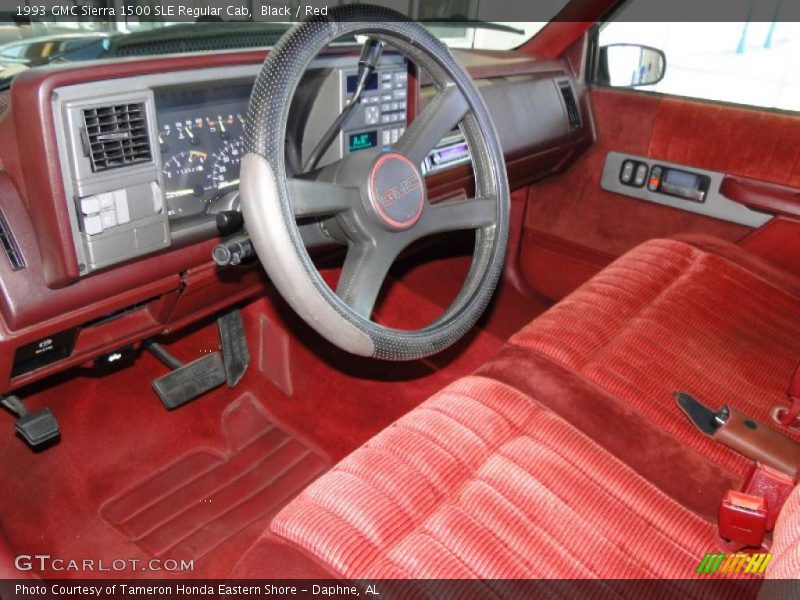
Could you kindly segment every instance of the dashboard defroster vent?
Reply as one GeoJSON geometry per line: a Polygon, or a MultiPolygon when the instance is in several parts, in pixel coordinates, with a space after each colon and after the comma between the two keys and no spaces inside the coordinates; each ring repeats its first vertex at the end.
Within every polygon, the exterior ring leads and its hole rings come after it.
{"type": "Polygon", "coordinates": [[[12,232],[4,215],[0,211],[0,241],[7,256],[13,271],[17,271],[25,268],[26,264],[15,237],[12,232]]]}
{"type": "Polygon", "coordinates": [[[560,80],[558,83],[559,89],[563,98],[570,126],[573,131],[581,127],[581,119],[574,92],[572,86],[568,80],[560,80]]]}
{"type": "Polygon", "coordinates": [[[126,103],[105,107],[83,109],[85,132],[86,155],[90,158],[93,172],[99,172],[114,168],[148,162],[152,160],[147,118],[144,103],[126,103]]]}

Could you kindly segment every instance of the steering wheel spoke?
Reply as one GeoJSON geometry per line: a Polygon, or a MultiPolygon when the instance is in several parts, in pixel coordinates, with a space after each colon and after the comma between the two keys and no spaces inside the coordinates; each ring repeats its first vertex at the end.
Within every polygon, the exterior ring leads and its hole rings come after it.
{"type": "Polygon", "coordinates": [[[417,239],[433,234],[483,228],[495,224],[497,217],[497,201],[494,196],[472,198],[465,200],[447,201],[429,205],[414,232],[417,239]]]}
{"type": "Polygon", "coordinates": [[[359,201],[359,192],[357,188],[340,185],[311,179],[297,178],[288,178],[287,184],[293,212],[296,218],[328,216],[344,212],[352,208],[355,203],[359,201]]]}
{"type": "Polygon", "coordinates": [[[462,121],[469,110],[467,101],[459,89],[452,82],[442,90],[438,92],[411,124],[397,142],[393,145],[392,150],[404,155],[415,165],[420,165],[431,150],[462,121]]]}
{"type": "Polygon", "coordinates": [[[363,317],[369,319],[380,291],[391,267],[402,250],[404,245],[393,239],[382,239],[378,244],[366,241],[351,244],[346,255],[339,281],[336,290],[336,294],[357,313],[363,317]]]}

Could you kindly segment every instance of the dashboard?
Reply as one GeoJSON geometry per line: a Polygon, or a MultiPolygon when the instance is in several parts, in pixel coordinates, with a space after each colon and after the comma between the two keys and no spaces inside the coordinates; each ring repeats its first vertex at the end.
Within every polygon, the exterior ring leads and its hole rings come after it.
{"type": "MultiPolygon", "coordinates": [[[[132,259],[215,236],[218,213],[238,209],[238,188],[249,97],[259,66],[251,65],[230,69],[211,68],[170,74],[158,74],[65,87],[57,90],[53,104],[62,175],[80,277],[132,259]]],[[[408,64],[401,55],[385,55],[334,142],[318,164],[323,167],[350,153],[378,147],[387,149],[404,133],[408,118],[408,64]]],[[[295,174],[341,111],[354,88],[357,66],[352,56],[318,59],[306,73],[290,108],[286,147],[288,173],[295,174]]]]}
{"type": "MultiPolygon", "coordinates": [[[[8,260],[0,258],[0,389],[8,391],[159,334],[175,330],[270,288],[260,268],[217,269],[210,257],[219,232],[195,225],[212,222],[217,211],[235,208],[249,93],[264,57],[263,51],[134,59],[82,64],[27,72],[19,76],[7,97],[10,106],[0,117],[0,234],[8,260]]],[[[507,53],[502,56],[459,51],[459,57],[476,79],[494,120],[505,154],[512,188],[561,170],[591,142],[591,128],[573,120],[575,97],[584,111],[582,94],[563,63],[507,53]]],[[[400,56],[387,53],[348,122],[319,163],[323,165],[368,148],[389,148],[432,95],[432,86],[400,56]]],[[[357,69],[357,55],[339,50],[320,56],[305,75],[290,107],[286,145],[287,172],[294,174],[342,109],[357,69]]],[[[453,130],[422,164],[431,201],[469,195],[472,183],[469,152],[459,131],[453,130]]]]}
{"type": "MultiPolygon", "coordinates": [[[[244,151],[244,130],[252,81],[235,85],[179,86],[154,89],[154,105],[158,130],[157,137],[164,200],[168,219],[174,221],[213,210],[217,203],[228,198],[219,207],[231,208],[231,201],[238,188],[241,159],[244,151]]],[[[404,59],[390,58],[383,62],[367,82],[361,95],[360,106],[346,122],[337,142],[321,164],[333,162],[346,154],[377,147],[388,149],[404,132],[407,124],[408,68],[404,59]]],[[[332,120],[337,116],[325,107],[334,107],[337,113],[355,89],[356,75],[351,65],[326,68],[320,65],[306,76],[306,84],[318,95],[310,99],[301,92],[292,112],[295,138],[287,147],[287,153],[298,152],[293,158],[295,170],[324,132],[326,119],[332,120]],[[296,126],[311,122],[310,128],[296,126]],[[303,109],[303,103],[312,108],[303,109]]]]}

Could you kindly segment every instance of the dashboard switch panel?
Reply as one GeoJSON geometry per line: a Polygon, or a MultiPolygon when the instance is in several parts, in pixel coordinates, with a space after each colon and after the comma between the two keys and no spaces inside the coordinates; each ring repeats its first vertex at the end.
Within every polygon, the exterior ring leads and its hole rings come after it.
{"type": "Polygon", "coordinates": [[[153,151],[157,147],[157,132],[152,89],[125,90],[113,82],[97,82],[56,89],[53,102],[62,172],[79,272],[83,275],[171,246],[171,240],[167,217],[164,210],[159,175],[159,162],[153,151]],[[104,133],[87,147],[87,138],[97,133],[97,121],[87,121],[87,114],[103,116],[102,125],[117,135],[133,135],[132,125],[127,125],[135,108],[135,142],[144,149],[128,161],[127,153],[121,158],[115,141],[102,140],[104,133]],[[105,161],[106,167],[97,169],[98,161],[105,161]]]}

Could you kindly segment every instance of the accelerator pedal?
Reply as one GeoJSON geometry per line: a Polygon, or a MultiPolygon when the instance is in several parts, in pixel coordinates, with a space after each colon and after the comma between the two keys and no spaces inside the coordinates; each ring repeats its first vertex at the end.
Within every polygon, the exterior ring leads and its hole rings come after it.
{"type": "Polygon", "coordinates": [[[219,352],[214,352],[189,363],[178,367],[169,373],[154,380],[152,386],[164,405],[169,410],[173,410],[181,406],[226,382],[226,373],[222,358],[219,352]]]}
{"type": "Polygon", "coordinates": [[[60,428],[55,417],[49,408],[44,408],[31,413],[24,404],[17,396],[12,395],[1,398],[0,403],[18,417],[15,423],[15,431],[34,449],[40,449],[60,438],[60,428]]]}
{"type": "Polygon", "coordinates": [[[218,325],[226,379],[229,387],[233,388],[239,383],[249,367],[250,361],[250,355],[242,318],[239,310],[233,310],[218,318],[218,325]]]}

